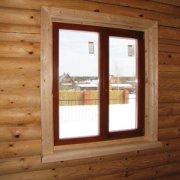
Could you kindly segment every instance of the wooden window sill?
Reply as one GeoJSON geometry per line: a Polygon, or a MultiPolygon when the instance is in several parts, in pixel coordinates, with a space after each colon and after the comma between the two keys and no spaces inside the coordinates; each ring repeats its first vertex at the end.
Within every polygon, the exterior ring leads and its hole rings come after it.
{"type": "Polygon", "coordinates": [[[120,139],[118,140],[106,141],[91,143],[78,144],[70,145],[55,146],[54,148],[54,152],[53,154],[45,155],[43,156],[42,161],[46,163],[46,162],[50,162],[61,161],[77,159],[94,157],[108,155],[122,153],[140,150],[150,149],[160,147],[162,146],[161,142],[157,141],[153,141],[147,140],[143,137],[137,137],[139,138],[120,139]]]}

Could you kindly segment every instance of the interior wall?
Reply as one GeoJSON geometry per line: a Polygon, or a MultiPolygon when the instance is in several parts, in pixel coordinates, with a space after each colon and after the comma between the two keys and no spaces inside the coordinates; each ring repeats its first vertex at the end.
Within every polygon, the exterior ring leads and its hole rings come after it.
{"type": "Polygon", "coordinates": [[[45,180],[54,179],[129,179],[146,179],[150,178],[167,179],[180,179],[180,4],[178,0],[165,1],[161,0],[139,0],[135,1],[127,0],[31,0],[1,0],[0,3],[0,180],[19,179],[41,179],[45,180]],[[163,144],[162,148],[153,149],[113,155],[70,161],[63,161],[55,163],[41,163],[41,128],[40,105],[40,11],[42,6],[63,7],[74,9],[79,9],[114,14],[118,14],[126,16],[157,20],[159,24],[159,107],[159,123],[158,138],[163,144]]]}

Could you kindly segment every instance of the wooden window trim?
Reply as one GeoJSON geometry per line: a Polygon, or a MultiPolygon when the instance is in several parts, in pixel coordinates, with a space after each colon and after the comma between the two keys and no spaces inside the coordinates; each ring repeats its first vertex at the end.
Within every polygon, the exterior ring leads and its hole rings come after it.
{"type": "Polygon", "coordinates": [[[108,14],[93,12],[60,8],[43,7],[41,11],[41,113],[42,135],[42,162],[51,162],[63,160],[77,159],[118,153],[157,147],[161,147],[161,143],[158,140],[157,131],[158,133],[158,41],[157,43],[158,35],[157,31],[158,25],[156,21],[147,20],[139,18],[134,18],[108,14]],[[56,22],[76,24],[81,24],[94,26],[135,30],[144,32],[145,36],[145,136],[131,138],[97,142],[89,143],[77,144],[58,146],[54,146],[53,119],[53,97],[52,93],[53,89],[53,71],[52,26],[52,22],[56,22]]]}

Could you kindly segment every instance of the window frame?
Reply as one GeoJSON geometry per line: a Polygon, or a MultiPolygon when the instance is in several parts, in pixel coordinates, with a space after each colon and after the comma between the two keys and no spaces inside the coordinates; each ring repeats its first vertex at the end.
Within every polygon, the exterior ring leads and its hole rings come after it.
{"type": "Polygon", "coordinates": [[[53,88],[53,105],[54,135],[54,144],[57,145],[69,144],[90,142],[108,140],[123,138],[136,137],[144,135],[144,102],[145,98],[144,96],[145,86],[144,79],[145,81],[144,46],[144,33],[139,31],[103,27],[86,25],[72,24],[65,23],[53,22],[52,29],[53,27],[53,88]],[[86,32],[95,32],[99,34],[99,76],[100,80],[99,87],[100,98],[99,107],[100,117],[99,115],[100,130],[100,134],[97,136],[91,136],[76,138],[60,139],[59,136],[59,97],[59,90],[58,86],[59,82],[59,49],[59,30],[70,30],[86,32]],[[137,89],[137,99],[136,103],[137,107],[137,114],[135,115],[137,119],[137,128],[135,129],[111,132],[108,131],[109,125],[109,79],[109,44],[109,38],[112,37],[131,38],[137,40],[137,58],[136,60],[138,84],[137,89]]]}
{"type": "Polygon", "coordinates": [[[68,9],[62,8],[42,7],[41,14],[41,114],[42,136],[42,162],[51,162],[63,160],[68,160],[92,157],[132,151],[152,148],[161,146],[161,144],[158,140],[158,30],[157,32],[158,25],[156,21],[138,18],[127,17],[118,15],[114,15],[96,12],[68,9]],[[106,141],[92,142],[87,143],[58,146],[54,145],[53,118],[53,51],[52,47],[53,43],[52,36],[52,22],[70,23],[73,24],[81,24],[93,26],[97,26],[111,28],[117,28],[144,32],[145,40],[145,125],[145,131],[144,136],[106,141]]]}

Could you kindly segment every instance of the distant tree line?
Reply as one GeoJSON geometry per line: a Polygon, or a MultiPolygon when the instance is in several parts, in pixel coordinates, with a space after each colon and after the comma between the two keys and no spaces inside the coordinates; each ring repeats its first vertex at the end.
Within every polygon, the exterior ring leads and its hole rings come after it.
{"type": "Polygon", "coordinates": [[[96,76],[72,76],[74,77],[70,77],[75,81],[79,81],[77,82],[81,81],[92,80],[98,80],[98,77],[96,76]]]}

